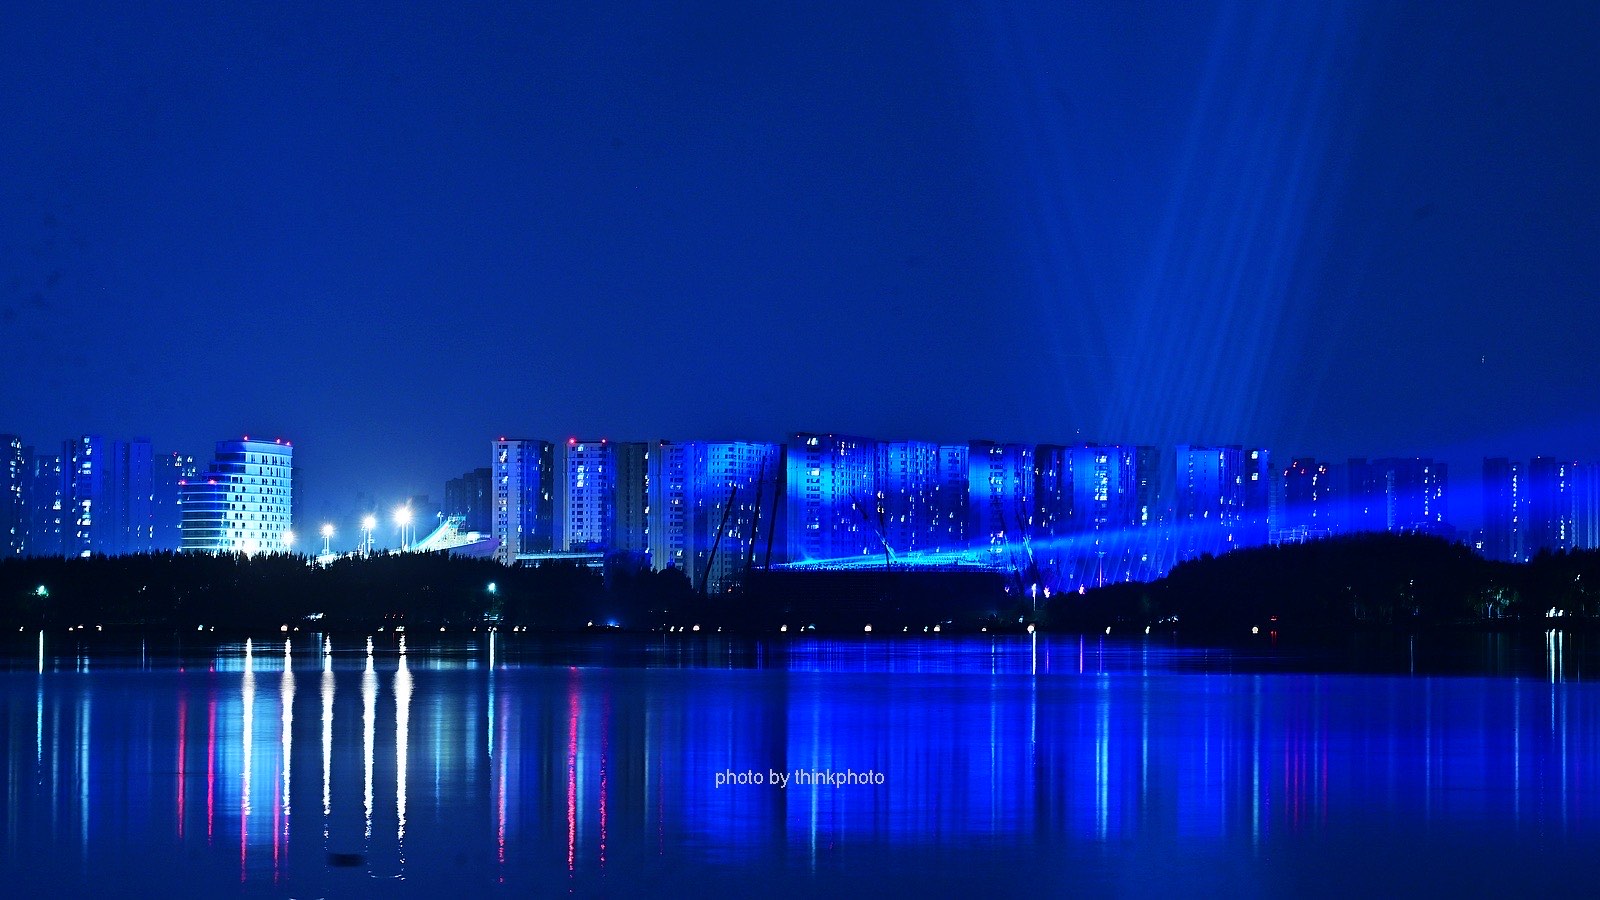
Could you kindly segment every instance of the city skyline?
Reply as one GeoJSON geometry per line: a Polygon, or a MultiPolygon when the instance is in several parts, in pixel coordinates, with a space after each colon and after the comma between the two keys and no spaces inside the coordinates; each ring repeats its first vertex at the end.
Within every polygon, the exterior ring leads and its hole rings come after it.
{"type": "Polygon", "coordinates": [[[1600,462],[1547,457],[1482,459],[1482,483],[1452,487],[1449,463],[1430,458],[1275,459],[1271,448],[1240,446],[895,441],[856,435],[794,432],[782,444],[744,441],[630,442],[501,438],[491,441],[489,463],[443,481],[443,491],[374,501],[337,515],[307,515],[289,440],[219,440],[209,467],[182,453],[154,453],[150,442],[89,435],[64,440],[55,456],[9,434],[0,434],[0,552],[9,557],[116,555],[154,551],[313,554],[320,536],[323,557],[380,550],[446,551],[530,566],[552,560],[682,571],[694,590],[721,594],[744,581],[750,571],[779,565],[837,569],[985,567],[1049,593],[1162,577],[1176,563],[1208,554],[1366,532],[1423,533],[1462,543],[1490,560],[1526,563],[1542,552],[1600,549],[1600,462]],[[1460,514],[1481,498],[1482,527],[1460,514]]]}
{"type": "Polygon", "coordinates": [[[775,438],[795,428],[951,440],[1240,443],[1331,457],[1429,455],[1469,477],[1483,456],[1600,456],[1600,376],[1586,340],[1600,330],[1600,119],[1595,19],[1582,3],[1512,9],[1401,4],[1144,7],[1108,3],[1071,6],[845,5],[788,10],[713,4],[691,11],[417,9],[411,16],[290,4],[247,17],[182,3],[162,16],[119,7],[19,10],[0,66],[1,102],[15,138],[0,150],[0,348],[11,367],[0,388],[8,428],[28,435],[149,435],[174,448],[203,448],[219,434],[291,434],[304,449],[303,478],[314,496],[411,496],[477,464],[483,435],[775,438]]]}

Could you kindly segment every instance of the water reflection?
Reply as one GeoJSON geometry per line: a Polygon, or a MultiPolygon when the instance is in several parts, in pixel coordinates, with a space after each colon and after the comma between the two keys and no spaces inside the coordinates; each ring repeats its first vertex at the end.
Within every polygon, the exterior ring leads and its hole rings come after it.
{"type": "MultiPolygon", "coordinates": [[[[322,636],[297,658],[292,643],[226,648],[211,662],[128,675],[108,666],[48,668],[5,675],[7,769],[4,873],[21,873],[30,859],[76,860],[78,872],[30,872],[57,890],[98,885],[92,863],[149,874],[124,888],[154,890],[181,871],[195,893],[214,892],[225,881],[301,893],[345,893],[355,879],[398,879],[455,890],[490,880],[548,892],[552,877],[577,889],[604,883],[621,890],[688,873],[785,873],[813,886],[874,866],[938,866],[981,847],[1013,855],[996,878],[1049,878],[1065,857],[1114,885],[1139,866],[1169,872],[1210,852],[1254,858],[1257,876],[1290,879],[1284,862],[1340,840],[1407,846],[1447,832],[1453,848],[1418,864],[1443,866],[1466,847],[1493,857],[1532,843],[1589,846],[1600,833],[1600,804],[1586,775],[1600,738],[1600,692],[1578,679],[1573,651],[1546,636],[1547,678],[1482,678],[1195,672],[1154,648],[1028,637],[881,648],[821,641],[783,649],[784,668],[575,667],[518,665],[492,633],[466,650],[490,665],[468,669],[461,653],[402,652],[397,642],[341,654],[322,636]],[[293,841],[293,811],[321,795],[322,842],[293,841]],[[295,747],[321,756],[321,779],[293,778],[295,747]],[[801,784],[847,773],[882,783],[801,784]]],[[[659,658],[704,652],[662,645],[659,658]]]]}

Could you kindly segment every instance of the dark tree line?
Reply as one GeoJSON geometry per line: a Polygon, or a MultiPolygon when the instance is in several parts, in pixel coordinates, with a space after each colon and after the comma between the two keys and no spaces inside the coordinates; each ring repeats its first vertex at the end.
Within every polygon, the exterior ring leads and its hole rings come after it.
{"type": "MultiPolygon", "coordinates": [[[[733,593],[709,598],[695,594],[683,572],[657,572],[621,556],[597,570],[559,561],[527,568],[440,554],[389,554],[338,560],[324,567],[302,556],[217,556],[162,553],[114,557],[0,561],[0,624],[16,627],[102,626],[268,628],[314,622],[326,629],[403,625],[437,626],[497,624],[562,631],[595,625],[639,629],[693,624],[765,631],[782,618],[771,597],[733,593]]],[[[1100,630],[1106,627],[1235,633],[1241,628],[1348,630],[1368,628],[1404,629],[1471,625],[1569,627],[1600,621],[1600,550],[1546,554],[1524,565],[1489,562],[1459,544],[1428,536],[1367,534],[1294,545],[1253,548],[1181,563],[1163,579],[1055,596],[1035,607],[1026,599],[986,606],[988,619],[958,623],[1014,629],[1031,620],[1050,630],[1100,630]]],[[[907,622],[918,621],[916,604],[936,599],[926,586],[899,600],[907,622]]],[[[838,624],[820,610],[810,619],[821,627],[838,624]]]]}
{"type": "Polygon", "coordinates": [[[369,558],[344,558],[325,567],[304,556],[193,555],[157,553],[113,557],[13,559],[0,562],[0,623],[42,627],[88,625],[191,628],[202,625],[243,629],[318,622],[326,628],[408,624],[422,626],[498,623],[541,629],[578,629],[595,620],[642,628],[700,603],[681,572],[656,572],[619,557],[599,571],[559,561],[532,567],[507,567],[495,561],[434,554],[379,554],[369,558]]]}
{"type": "Polygon", "coordinates": [[[1186,631],[1229,631],[1252,626],[1302,629],[1419,628],[1476,625],[1579,625],[1600,615],[1600,551],[1543,553],[1527,564],[1489,562],[1463,545],[1424,535],[1361,534],[1306,543],[1252,548],[1180,563],[1164,578],[1151,583],[1114,585],[1079,595],[1056,596],[1047,608],[1048,624],[1060,628],[1098,628],[1108,626],[1170,626],[1186,631]]]}

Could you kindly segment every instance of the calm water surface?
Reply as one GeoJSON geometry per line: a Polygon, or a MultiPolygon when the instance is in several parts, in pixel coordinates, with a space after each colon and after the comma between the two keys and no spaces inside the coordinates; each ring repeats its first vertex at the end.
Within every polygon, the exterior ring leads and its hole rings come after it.
{"type": "Polygon", "coordinates": [[[556,640],[505,634],[407,648],[391,635],[329,638],[310,634],[184,649],[20,634],[5,645],[0,684],[6,776],[0,867],[8,895],[346,896],[368,894],[876,893],[909,887],[933,894],[1281,894],[1590,893],[1600,846],[1600,691],[1582,676],[1595,654],[1572,637],[1468,637],[1453,652],[1420,654],[1438,674],[1416,673],[1417,648],[1390,646],[1377,654],[1388,674],[1313,674],[1317,660],[1235,651],[1182,651],[1153,642],[1109,643],[1099,638],[740,642],[673,636],[556,640]],[[857,777],[843,785],[796,783],[797,773],[857,777]]]}

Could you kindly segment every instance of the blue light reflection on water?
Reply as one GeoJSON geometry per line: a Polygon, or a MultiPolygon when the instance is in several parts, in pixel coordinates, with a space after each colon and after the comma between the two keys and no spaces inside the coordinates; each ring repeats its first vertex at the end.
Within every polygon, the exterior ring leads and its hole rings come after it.
{"type": "Polygon", "coordinates": [[[762,648],[736,642],[639,639],[623,664],[563,666],[548,661],[571,650],[502,636],[399,653],[393,644],[325,648],[321,639],[223,646],[212,658],[176,664],[97,660],[79,647],[39,673],[18,666],[4,674],[7,787],[1,868],[9,881],[56,893],[87,889],[304,894],[372,887],[657,890],[750,880],[803,890],[919,880],[941,893],[963,885],[1008,890],[1071,885],[1154,893],[1176,880],[1203,888],[1276,892],[1338,886],[1395,888],[1395,878],[1454,879],[1469,888],[1541,878],[1563,887],[1562,859],[1580,860],[1600,838],[1600,690],[1571,678],[1567,653],[1547,677],[1439,677],[1230,672],[1223,655],[1080,638],[881,642],[809,640],[762,648]],[[798,771],[881,773],[880,786],[717,785],[717,776],[798,771]],[[1350,857],[1379,864],[1369,884],[1350,857]]]}

